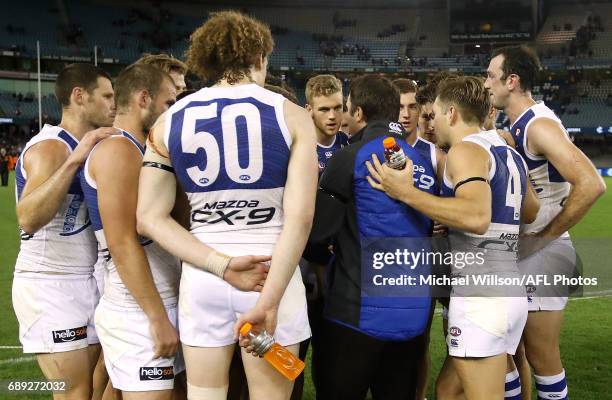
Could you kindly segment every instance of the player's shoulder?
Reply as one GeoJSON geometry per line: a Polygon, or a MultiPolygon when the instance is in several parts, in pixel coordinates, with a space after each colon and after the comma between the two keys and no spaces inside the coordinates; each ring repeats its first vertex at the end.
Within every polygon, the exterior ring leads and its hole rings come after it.
{"type": "Polygon", "coordinates": [[[138,154],[142,155],[144,148],[128,133],[120,129],[120,134],[107,137],[96,144],[90,153],[88,158],[95,159],[102,159],[106,164],[109,159],[115,160],[114,162],[120,161],[122,157],[133,158],[134,155],[138,154]]]}
{"type": "Polygon", "coordinates": [[[557,116],[554,110],[545,105],[543,102],[540,102],[530,107],[529,111],[530,111],[529,115],[528,128],[530,132],[538,129],[545,125],[552,127],[554,126],[559,128],[564,129],[562,123],[561,119],[557,116]]]}
{"type": "Polygon", "coordinates": [[[488,146],[491,145],[484,140],[477,138],[470,138],[471,140],[464,140],[452,146],[447,154],[447,159],[449,163],[463,163],[475,161],[479,159],[488,159],[489,155],[488,146]]]}
{"type": "Polygon", "coordinates": [[[530,124],[529,131],[529,142],[534,144],[535,148],[541,151],[546,147],[557,146],[560,141],[566,141],[570,139],[566,129],[559,120],[547,117],[541,117],[536,119],[530,124]]]}
{"type": "Polygon", "coordinates": [[[23,154],[29,159],[33,159],[38,157],[47,158],[64,158],[69,155],[70,149],[74,149],[78,144],[78,140],[71,134],[59,126],[45,124],[39,133],[34,136],[24,147],[23,154]]]}
{"type": "MultiPolygon", "coordinates": [[[[306,127],[312,128],[314,132],[314,124],[310,115],[304,108],[297,105],[292,102],[285,99],[281,96],[283,100],[283,113],[285,122],[287,126],[293,134],[293,130],[299,130],[306,127]]],[[[313,139],[315,137],[313,131],[313,139]]],[[[277,94],[270,92],[275,95],[277,94]]]]}

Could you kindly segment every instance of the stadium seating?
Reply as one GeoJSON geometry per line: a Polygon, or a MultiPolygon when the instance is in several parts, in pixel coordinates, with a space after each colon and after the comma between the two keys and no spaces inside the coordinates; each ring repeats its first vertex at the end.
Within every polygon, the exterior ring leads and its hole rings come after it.
{"type": "MultiPolygon", "coordinates": [[[[441,9],[420,8],[392,9],[341,9],[278,7],[254,7],[245,10],[269,24],[275,31],[275,50],[270,58],[270,65],[277,69],[353,71],[357,69],[388,71],[410,69],[416,71],[433,70],[462,70],[469,73],[481,73],[487,62],[486,56],[443,56],[449,53],[448,13],[441,9]],[[331,44],[312,35],[322,35],[342,37],[331,44]],[[342,51],[342,47],[351,48],[367,48],[367,58],[357,51],[342,51]],[[327,45],[333,47],[332,56],[322,54],[327,45]]],[[[86,60],[93,55],[94,46],[98,46],[100,58],[126,64],[136,59],[144,52],[166,52],[182,57],[187,47],[187,36],[209,13],[224,7],[192,3],[172,4],[171,12],[148,2],[114,3],[68,0],[50,3],[43,0],[33,0],[27,3],[14,2],[6,5],[5,12],[0,15],[0,26],[6,33],[0,36],[0,49],[13,50],[34,56],[36,49],[36,40],[40,40],[43,57],[68,56],[75,60],[86,60]],[[28,17],[33,9],[39,10],[36,18],[28,17]],[[92,26],[104,26],[106,29],[86,29],[92,26]],[[44,18],[45,24],[37,23],[44,18]]],[[[552,8],[536,39],[546,68],[551,69],[606,67],[612,65],[612,18],[602,18],[604,32],[598,32],[589,44],[593,57],[580,56],[569,58],[560,54],[561,47],[568,47],[578,31],[592,15],[612,16],[612,4],[562,5],[552,8]]],[[[612,82],[605,79],[597,89],[582,81],[574,90],[587,95],[561,104],[558,94],[560,85],[538,87],[533,93],[556,109],[567,124],[577,126],[593,125],[591,118],[596,118],[602,124],[609,124],[611,108],[606,105],[607,97],[612,91],[612,82]]],[[[33,118],[38,116],[37,101],[19,101],[9,93],[0,93],[0,110],[5,115],[33,118]]],[[[59,119],[59,108],[53,98],[49,96],[42,99],[43,113],[59,119]]]]}

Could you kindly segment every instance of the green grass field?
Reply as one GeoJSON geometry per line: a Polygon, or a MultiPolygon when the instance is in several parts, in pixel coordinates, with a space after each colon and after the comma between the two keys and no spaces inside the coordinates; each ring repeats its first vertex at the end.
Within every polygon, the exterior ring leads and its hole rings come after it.
{"type": "MultiPolygon", "coordinates": [[[[612,376],[610,372],[610,363],[612,359],[612,340],[609,331],[612,327],[612,297],[573,299],[568,303],[561,342],[561,349],[567,374],[571,398],[579,400],[598,400],[611,398],[612,376]]],[[[0,186],[0,380],[15,379],[22,380],[43,378],[32,356],[23,354],[18,346],[18,327],[11,303],[11,289],[14,264],[19,246],[14,204],[14,184],[12,178],[8,188],[0,186]]],[[[586,276],[591,271],[602,271],[612,276],[608,267],[612,262],[612,254],[606,255],[612,251],[612,235],[610,231],[612,220],[612,189],[597,204],[578,226],[572,230],[572,237],[582,243],[578,247],[584,263],[586,276]]],[[[436,377],[445,355],[445,346],[442,332],[440,315],[436,314],[433,324],[431,337],[432,371],[432,382],[436,377]]],[[[0,392],[0,399],[41,399],[51,397],[40,395],[12,395],[0,392]]],[[[304,400],[310,400],[315,398],[309,371],[307,368],[304,400]]],[[[612,187],[612,179],[607,178],[607,187],[612,187]]],[[[429,400],[435,397],[430,393],[429,400]]]]}

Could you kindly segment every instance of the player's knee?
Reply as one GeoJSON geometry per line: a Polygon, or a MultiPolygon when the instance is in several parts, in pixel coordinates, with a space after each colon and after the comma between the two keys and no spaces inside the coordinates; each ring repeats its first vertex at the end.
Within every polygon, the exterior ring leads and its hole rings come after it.
{"type": "Polygon", "coordinates": [[[187,382],[187,396],[188,400],[226,400],[227,396],[228,389],[228,385],[221,387],[211,387],[197,386],[187,382]]]}

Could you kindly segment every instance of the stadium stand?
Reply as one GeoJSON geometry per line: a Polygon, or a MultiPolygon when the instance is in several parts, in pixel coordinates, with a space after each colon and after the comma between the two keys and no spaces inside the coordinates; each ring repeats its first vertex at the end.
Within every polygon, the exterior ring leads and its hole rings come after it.
{"type": "MultiPolygon", "coordinates": [[[[378,9],[303,7],[291,6],[273,7],[253,6],[244,10],[271,25],[276,45],[270,60],[270,67],[277,71],[305,71],[306,75],[313,71],[330,70],[342,77],[351,79],[353,71],[373,71],[418,74],[439,70],[463,71],[467,73],[482,73],[489,59],[486,54],[448,55],[457,51],[457,47],[449,42],[448,12],[438,3],[428,3],[419,8],[378,9]]],[[[5,12],[0,15],[0,28],[6,33],[0,36],[0,49],[7,55],[33,59],[36,53],[36,41],[40,40],[42,59],[61,59],[67,62],[92,62],[95,45],[99,62],[120,67],[138,58],[144,52],[165,52],[181,57],[186,51],[188,35],[211,12],[225,8],[211,3],[169,3],[138,0],[127,3],[116,0],[96,1],[67,0],[49,3],[43,0],[33,0],[27,3],[15,2],[6,5],[5,12]],[[30,18],[32,8],[39,10],[36,18],[30,18]],[[87,29],[101,26],[106,29],[87,29]]],[[[547,71],[578,71],[582,69],[609,68],[612,64],[612,4],[607,3],[581,4],[561,4],[551,7],[534,41],[547,71]]],[[[554,108],[568,126],[612,126],[612,75],[604,79],[592,80],[578,76],[571,79],[552,77],[534,89],[534,95],[554,108]]],[[[0,92],[0,114],[25,120],[38,118],[38,101],[32,93],[0,92]]],[[[60,110],[52,94],[42,97],[42,113],[51,119],[60,119],[60,110]]],[[[298,90],[298,98],[303,102],[303,92],[298,90]]],[[[298,79],[297,88],[304,84],[298,79]]]]}

